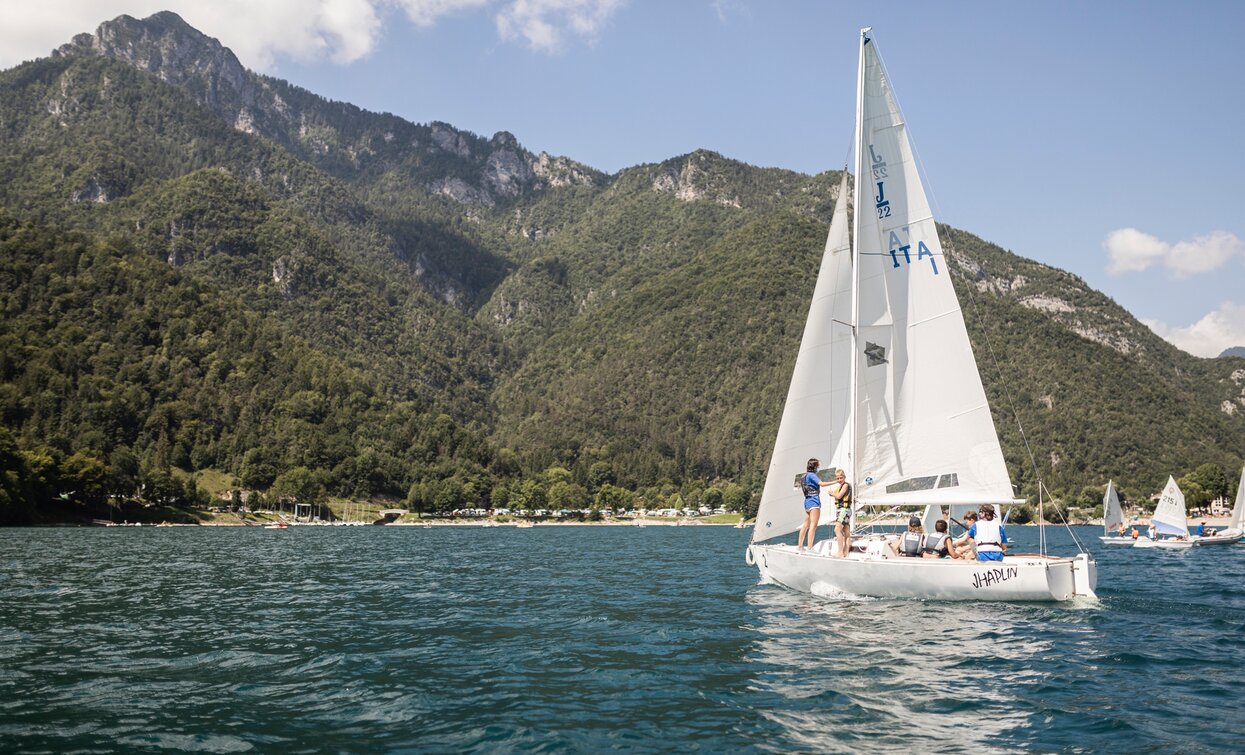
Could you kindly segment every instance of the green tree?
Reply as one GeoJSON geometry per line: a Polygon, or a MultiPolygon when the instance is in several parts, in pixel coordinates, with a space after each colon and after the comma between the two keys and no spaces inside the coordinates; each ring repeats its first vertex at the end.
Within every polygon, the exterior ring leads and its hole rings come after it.
{"type": "Polygon", "coordinates": [[[1222,466],[1214,463],[1204,463],[1191,472],[1182,477],[1178,482],[1188,501],[1188,493],[1185,488],[1187,484],[1197,484],[1208,497],[1206,502],[1219,497],[1227,497],[1230,485],[1229,477],[1222,466]]]}
{"type": "Polygon", "coordinates": [[[587,490],[577,483],[566,481],[559,481],[550,485],[548,491],[548,502],[551,507],[559,509],[563,508],[576,510],[586,507],[589,501],[589,496],[587,490]]]}
{"type": "Polygon", "coordinates": [[[319,475],[305,467],[300,466],[286,471],[277,476],[270,490],[274,495],[292,498],[299,503],[308,504],[315,506],[323,502],[325,494],[325,490],[319,475]]]}
{"type": "Polygon", "coordinates": [[[608,484],[614,484],[616,481],[616,477],[613,467],[609,462],[603,461],[598,461],[593,463],[589,469],[588,475],[589,489],[595,492],[603,485],[608,484]]]}

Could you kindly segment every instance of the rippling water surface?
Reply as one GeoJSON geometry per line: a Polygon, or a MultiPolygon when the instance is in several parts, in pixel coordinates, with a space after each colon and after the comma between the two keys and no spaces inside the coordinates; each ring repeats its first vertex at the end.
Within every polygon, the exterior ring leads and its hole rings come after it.
{"type": "MultiPolygon", "coordinates": [[[[1099,548],[1094,528],[1077,531],[1099,560],[1101,601],[1095,605],[948,604],[866,599],[830,600],[763,585],[741,559],[749,531],[722,527],[300,528],[283,531],[243,528],[0,529],[0,750],[396,751],[605,750],[672,751],[1027,750],[1240,751],[1245,653],[1245,544],[1177,553],[1099,548]]],[[[1024,551],[1036,544],[1036,528],[1009,531],[1024,551]]],[[[1069,551],[1066,531],[1047,528],[1055,550],[1069,551]]]]}

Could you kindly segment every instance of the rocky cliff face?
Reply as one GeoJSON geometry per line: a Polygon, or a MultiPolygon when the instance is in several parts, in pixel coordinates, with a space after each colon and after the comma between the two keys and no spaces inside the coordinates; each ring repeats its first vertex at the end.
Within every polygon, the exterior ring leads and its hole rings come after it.
{"type": "MultiPolygon", "coordinates": [[[[239,132],[262,136],[287,147],[338,178],[366,182],[387,171],[407,172],[432,193],[444,195],[459,203],[491,207],[536,192],[567,185],[591,185],[605,181],[604,174],[566,158],[528,152],[509,132],[500,132],[487,140],[440,122],[420,126],[390,115],[371,113],[344,103],[331,102],[282,81],[248,71],[225,45],[186,24],[177,14],[165,11],[141,20],[125,15],[101,24],[94,34],[81,34],[54,52],[55,56],[97,55],[121,61],[190,93],[194,98],[239,132]]],[[[105,201],[88,192],[81,201],[105,201]]]]}

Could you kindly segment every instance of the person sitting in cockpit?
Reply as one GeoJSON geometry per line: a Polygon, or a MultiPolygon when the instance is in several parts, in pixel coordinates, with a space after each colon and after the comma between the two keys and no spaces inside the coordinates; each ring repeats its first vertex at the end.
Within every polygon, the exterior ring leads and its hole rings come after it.
{"type": "Polygon", "coordinates": [[[887,546],[891,553],[897,556],[920,557],[924,538],[924,533],[920,518],[914,516],[909,519],[907,531],[903,533],[895,543],[888,543],[887,546]]]}
{"type": "Polygon", "coordinates": [[[957,558],[955,551],[948,533],[948,527],[945,520],[939,519],[935,524],[935,532],[924,535],[922,546],[922,557],[927,558],[957,558]]]}

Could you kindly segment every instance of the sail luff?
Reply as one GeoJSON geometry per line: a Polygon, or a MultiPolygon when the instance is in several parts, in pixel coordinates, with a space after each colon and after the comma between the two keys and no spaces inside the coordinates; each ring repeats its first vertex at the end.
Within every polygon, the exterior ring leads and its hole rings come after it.
{"type": "Polygon", "coordinates": [[[856,200],[853,205],[852,239],[851,324],[850,397],[849,468],[853,504],[848,527],[855,525],[857,511],[861,505],[859,495],[860,484],[858,472],[859,404],[858,368],[859,340],[859,320],[860,242],[861,214],[865,205],[861,192],[864,182],[863,131],[864,105],[865,47],[869,42],[869,26],[860,31],[856,107],[854,128],[855,132],[853,145],[856,165],[856,200]]]}

